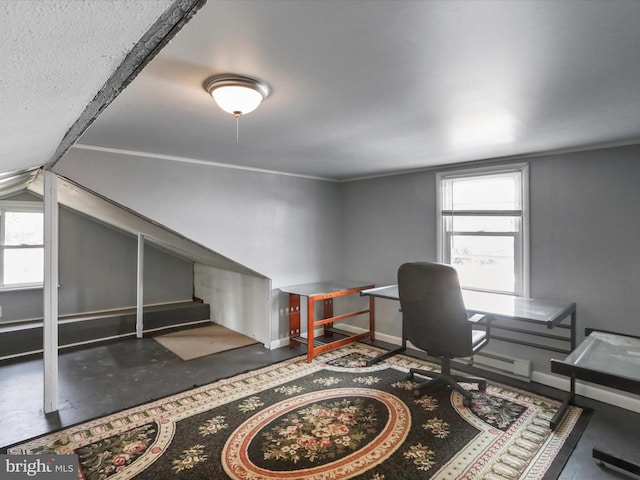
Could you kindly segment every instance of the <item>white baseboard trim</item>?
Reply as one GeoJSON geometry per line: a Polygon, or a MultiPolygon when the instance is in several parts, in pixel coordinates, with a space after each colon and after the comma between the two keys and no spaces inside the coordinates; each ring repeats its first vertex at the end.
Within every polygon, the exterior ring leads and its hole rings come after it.
{"type": "MultiPolygon", "coordinates": [[[[608,390],[594,385],[577,381],[575,394],[635,412],[640,414],[640,398],[633,396],[608,390]]],[[[554,375],[550,373],[536,371],[534,370],[531,377],[532,381],[568,392],[570,387],[570,382],[568,378],[554,375]]],[[[401,345],[401,339],[398,337],[381,333],[375,333],[375,339],[396,345],[401,345]]],[[[350,325],[340,324],[340,329],[356,334],[366,332],[366,329],[350,325]]],[[[408,348],[415,348],[408,342],[408,348]]]]}
{"type": "Polygon", "coordinates": [[[289,337],[285,337],[285,338],[278,339],[276,340],[272,340],[269,345],[269,349],[271,350],[275,349],[289,346],[289,337]]]}
{"type": "MultiPolygon", "coordinates": [[[[575,387],[575,394],[609,404],[635,412],[640,414],[640,398],[635,397],[612,391],[587,383],[577,380],[575,387]]],[[[539,383],[568,392],[570,388],[570,382],[568,378],[556,376],[550,373],[534,371],[532,375],[532,380],[539,383]]]]}

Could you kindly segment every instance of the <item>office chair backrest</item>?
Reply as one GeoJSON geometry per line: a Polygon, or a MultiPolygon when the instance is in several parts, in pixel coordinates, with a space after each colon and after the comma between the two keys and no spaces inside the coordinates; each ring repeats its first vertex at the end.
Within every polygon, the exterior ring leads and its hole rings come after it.
{"type": "Polygon", "coordinates": [[[404,331],[407,339],[416,346],[433,356],[462,357],[472,354],[472,329],[464,303],[456,270],[448,265],[423,262],[401,264],[398,273],[398,286],[400,303],[403,317],[404,331]]]}

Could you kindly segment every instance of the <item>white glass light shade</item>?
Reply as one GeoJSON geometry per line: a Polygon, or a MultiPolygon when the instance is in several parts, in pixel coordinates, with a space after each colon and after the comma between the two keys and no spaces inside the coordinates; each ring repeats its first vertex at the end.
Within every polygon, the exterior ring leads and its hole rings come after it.
{"type": "Polygon", "coordinates": [[[254,110],[259,106],[263,99],[262,94],[251,88],[243,86],[224,86],[214,89],[211,93],[217,104],[225,111],[232,114],[247,114],[254,110]]]}
{"type": "Polygon", "coordinates": [[[252,78],[232,75],[220,75],[211,78],[205,82],[205,88],[213,97],[220,108],[229,113],[236,115],[243,115],[249,113],[257,108],[260,104],[269,94],[269,88],[263,83],[252,78]]]}

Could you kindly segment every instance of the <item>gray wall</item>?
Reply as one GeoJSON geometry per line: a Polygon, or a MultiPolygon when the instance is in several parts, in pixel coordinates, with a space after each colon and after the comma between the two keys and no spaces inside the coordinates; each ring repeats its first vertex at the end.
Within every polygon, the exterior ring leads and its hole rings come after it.
{"type": "Polygon", "coordinates": [[[56,166],[56,172],[157,222],[204,246],[272,279],[271,341],[288,337],[288,322],[278,287],[335,278],[340,274],[342,242],[341,223],[343,205],[340,185],[332,182],[262,172],[93,151],[72,149],[56,166]]]}
{"type": "MultiPolygon", "coordinates": [[[[528,159],[530,171],[531,252],[531,296],[576,303],[578,311],[578,333],[580,339],[586,326],[640,335],[640,253],[637,245],[640,234],[640,146],[632,146],[528,159]]],[[[380,284],[395,283],[396,268],[405,261],[436,259],[436,186],[435,171],[416,173],[348,183],[344,185],[343,251],[344,271],[380,284]]],[[[381,332],[394,336],[400,335],[397,305],[382,301],[377,313],[377,327],[381,332]]],[[[548,368],[547,358],[532,356],[537,369],[544,370],[548,368]]],[[[523,356],[516,347],[505,353],[523,356]]]]}
{"type": "MultiPolygon", "coordinates": [[[[136,306],[137,239],[62,207],[59,214],[59,311],[60,315],[136,306]]],[[[144,304],[190,300],[193,295],[193,265],[148,245],[145,250],[144,304]]],[[[2,321],[43,318],[43,289],[30,290],[0,293],[0,304],[3,310],[2,321]]],[[[27,199],[21,195],[20,200],[27,199]]]]}
{"type": "MultiPolygon", "coordinates": [[[[87,151],[72,151],[58,166],[59,173],[273,279],[273,287],[340,277],[371,281],[380,285],[395,282],[396,269],[403,261],[436,259],[436,210],[435,170],[339,184],[280,175],[87,151]]],[[[639,307],[640,261],[636,239],[640,237],[640,145],[530,159],[531,237],[531,294],[535,297],[577,302],[579,335],[586,325],[640,335],[639,307]]],[[[377,330],[391,336],[399,335],[399,316],[395,302],[381,302],[377,309],[377,330]]],[[[275,320],[272,338],[286,338],[285,298],[275,295],[272,315],[275,320]]]]}
{"type": "Polygon", "coordinates": [[[531,286],[532,296],[570,300],[577,302],[579,327],[589,326],[640,336],[640,251],[638,247],[640,235],[640,146],[599,150],[556,157],[540,158],[530,162],[531,210],[531,286]]]}

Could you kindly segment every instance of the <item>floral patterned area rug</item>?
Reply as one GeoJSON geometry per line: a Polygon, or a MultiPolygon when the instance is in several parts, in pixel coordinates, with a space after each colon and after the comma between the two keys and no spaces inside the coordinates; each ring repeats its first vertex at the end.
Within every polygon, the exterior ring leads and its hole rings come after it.
{"type": "Polygon", "coordinates": [[[581,408],[571,407],[562,424],[552,433],[548,422],[561,402],[490,382],[485,392],[475,392],[471,408],[463,407],[461,395],[444,388],[417,399],[412,395],[416,383],[406,378],[410,366],[437,370],[437,366],[400,354],[368,368],[362,366],[364,359],[376,356],[382,350],[362,344],[353,344],[317,357],[311,364],[300,357],[220,381],[56,432],[9,448],[8,454],[78,454],[84,480],[157,479],[308,479],[411,480],[422,479],[478,479],[489,480],[554,478],[560,470],[553,460],[562,464],[579,438],[581,408]]]}

